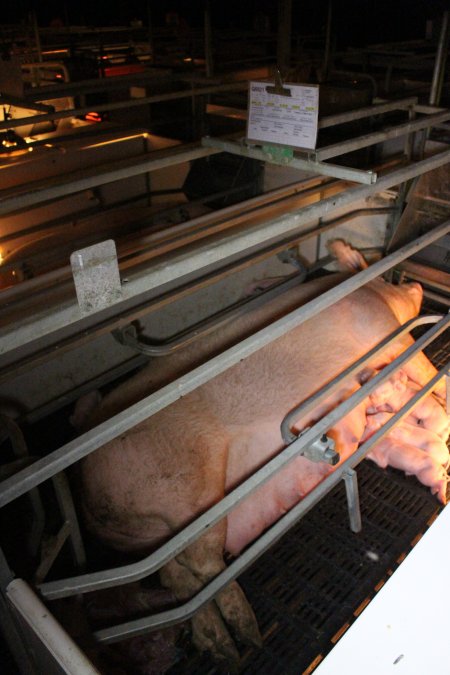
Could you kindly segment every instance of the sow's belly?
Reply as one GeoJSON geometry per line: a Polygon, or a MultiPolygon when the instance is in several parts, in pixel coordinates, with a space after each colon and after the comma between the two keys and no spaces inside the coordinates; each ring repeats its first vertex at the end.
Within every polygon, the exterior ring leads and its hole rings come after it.
{"type": "MultiPolygon", "coordinates": [[[[312,462],[302,457],[297,457],[267,482],[246,498],[228,514],[226,542],[225,547],[230,554],[236,555],[270,525],[277,520],[300,500],[333,470],[329,464],[312,462]]],[[[230,447],[226,487],[228,492],[255,471],[255,467],[263,465],[281,450],[283,446],[278,425],[262,425],[258,428],[242,430],[242,434],[236,435],[230,447]],[[279,449],[274,453],[274,446],[279,449]]]]}

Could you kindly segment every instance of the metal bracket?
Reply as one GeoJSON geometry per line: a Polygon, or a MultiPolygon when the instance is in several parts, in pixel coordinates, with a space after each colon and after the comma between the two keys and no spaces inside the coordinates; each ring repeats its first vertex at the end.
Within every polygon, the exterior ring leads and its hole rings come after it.
{"type": "Polygon", "coordinates": [[[286,249],[277,254],[277,258],[283,263],[290,264],[299,269],[300,273],[300,278],[302,282],[307,276],[308,270],[301,260],[298,253],[298,249],[295,247],[293,248],[286,249]]]}
{"type": "Polygon", "coordinates": [[[114,329],[111,333],[115,340],[121,344],[127,346],[136,350],[142,353],[146,353],[145,346],[143,343],[139,341],[137,333],[136,326],[132,324],[127,325],[116,329],[114,329]]]}
{"type": "Polygon", "coordinates": [[[277,164],[282,164],[286,165],[290,163],[294,158],[294,152],[292,148],[282,146],[268,145],[262,145],[262,151],[267,157],[271,161],[277,164]]]}
{"type": "MultiPolygon", "coordinates": [[[[313,442],[308,446],[304,450],[301,454],[306,458],[314,462],[318,462],[323,461],[333,466],[339,462],[341,456],[335,450],[335,445],[334,440],[330,438],[324,433],[321,437],[313,442]]],[[[311,427],[307,427],[298,435],[300,436],[307,431],[311,427]]]]}

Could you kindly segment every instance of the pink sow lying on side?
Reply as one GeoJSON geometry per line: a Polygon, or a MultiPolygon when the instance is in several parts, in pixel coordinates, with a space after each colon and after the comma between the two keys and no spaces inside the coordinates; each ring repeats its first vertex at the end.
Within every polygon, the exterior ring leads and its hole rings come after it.
{"type": "MultiPolygon", "coordinates": [[[[422,297],[421,287],[414,283],[394,286],[377,279],[285,335],[90,455],[82,463],[82,504],[87,526],[108,544],[120,550],[149,552],[215,503],[283,448],[280,425],[286,413],[356,360],[404,322],[418,314],[422,297]]],[[[300,457],[239,505],[223,520],[161,569],[161,579],[181,602],[193,595],[224,568],[223,550],[236,554],[305,495],[333,469],[328,464],[314,463],[300,457]]],[[[426,436],[419,447],[407,432],[391,434],[371,452],[371,457],[383,466],[390,464],[415,475],[444,501],[448,456],[443,449],[449,422],[436,398],[429,396],[423,404],[423,413],[416,410],[408,424],[415,424],[426,436]]],[[[259,644],[260,638],[254,615],[237,583],[233,582],[192,618],[192,636],[199,649],[209,649],[217,659],[233,660],[239,656],[225,624],[245,642],[259,644]]],[[[403,399],[437,372],[425,356],[419,353],[378,395],[366,400],[328,432],[344,461],[376,427],[383,413],[393,414],[399,391],[403,399]]],[[[152,364],[107,396],[92,415],[88,426],[97,424],[156,388],[158,378],[152,364]]],[[[302,429],[360,388],[363,374],[356,375],[297,426],[302,429]]],[[[381,369],[414,341],[406,335],[370,364],[372,370],[381,369]]],[[[227,338],[239,339],[252,322],[252,314],[228,329],[227,338]]],[[[196,343],[191,354],[206,356],[213,353],[209,337],[196,343]]],[[[184,371],[186,356],[175,357],[165,365],[175,373],[184,371]]],[[[290,291],[294,306],[305,302],[305,285],[290,291]]],[[[262,310],[268,320],[277,316],[276,300],[262,310]]],[[[313,283],[312,295],[322,292],[321,284],[330,284],[329,279],[313,283]]],[[[253,328],[261,326],[260,315],[253,328]]]]}

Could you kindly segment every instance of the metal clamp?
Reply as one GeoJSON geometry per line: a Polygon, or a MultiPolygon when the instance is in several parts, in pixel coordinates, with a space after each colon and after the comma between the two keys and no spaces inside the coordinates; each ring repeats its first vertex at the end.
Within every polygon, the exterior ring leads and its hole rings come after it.
{"type": "Polygon", "coordinates": [[[300,273],[300,281],[304,281],[308,273],[308,269],[300,259],[298,251],[296,247],[292,247],[294,248],[289,248],[282,251],[277,254],[277,257],[281,262],[292,265],[298,269],[300,273]]]}
{"type": "MultiPolygon", "coordinates": [[[[324,433],[321,438],[317,439],[307,446],[301,454],[306,458],[314,462],[323,461],[333,466],[339,462],[341,456],[335,450],[335,445],[334,440],[330,438],[324,433]]],[[[307,431],[311,427],[307,427],[298,435],[300,436],[307,431]]]]}

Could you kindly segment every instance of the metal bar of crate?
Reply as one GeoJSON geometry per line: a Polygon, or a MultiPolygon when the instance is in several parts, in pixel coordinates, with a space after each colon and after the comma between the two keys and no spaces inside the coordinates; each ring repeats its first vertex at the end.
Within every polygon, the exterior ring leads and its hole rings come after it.
{"type": "Polygon", "coordinates": [[[37,184],[28,184],[25,190],[20,192],[13,190],[0,191],[0,217],[33,206],[115,181],[128,178],[211,155],[220,152],[213,149],[203,148],[196,145],[187,149],[177,147],[167,153],[164,157],[154,158],[150,152],[144,160],[133,158],[115,162],[113,168],[97,167],[91,172],[84,170],[58,178],[52,179],[50,187],[45,181],[37,181],[37,184]]]}
{"type": "MultiPolygon", "coordinates": [[[[46,583],[39,587],[41,594],[49,599],[53,599],[110,587],[141,579],[156,571],[226,515],[243,499],[271,478],[275,472],[280,470],[305,450],[311,444],[319,438],[331,427],[364,399],[394,372],[421,350],[450,325],[450,315],[446,315],[431,329],[369,381],[300,436],[248,479],[232,491],[217,504],[209,509],[155,552],[139,562],[112,569],[46,583]]],[[[430,323],[435,321],[440,317],[430,317],[430,323]]],[[[346,462],[341,466],[348,466],[346,462]]]]}
{"type": "Polygon", "coordinates": [[[394,138],[400,137],[420,130],[429,128],[442,123],[450,119],[450,109],[444,112],[436,113],[379,131],[364,135],[358,138],[336,143],[322,148],[317,149],[312,153],[316,160],[320,162],[328,159],[394,138]]]}
{"type": "Polygon", "coordinates": [[[400,100],[377,103],[373,105],[324,117],[318,120],[318,128],[321,129],[361,119],[388,112],[406,109],[416,105],[418,100],[417,97],[409,97],[400,100]]]}
{"type": "Polygon", "coordinates": [[[94,636],[97,641],[106,644],[143,634],[155,629],[169,626],[191,618],[198,609],[215,597],[227,584],[241,574],[259,557],[277,541],[343,479],[345,475],[360,463],[375,444],[385,436],[397,422],[401,421],[424,397],[430,393],[437,382],[449,372],[450,362],[440,370],[425,387],[420,390],[411,400],[339,467],[318,485],[284,516],[246,549],[243,553],[190,600],[179,607],[150,616],[130,621],[95,632],[94,636]]]}
{"type": "Polygon", "coordinates": [[[180,398],[240,361],[320,312],[392,267],[432,241],[443,236],[450,228],[450,221],[447,222],[403,247],[316,298],[259,331],[183,376],[91,430],[49,454],[0,484],[0,508],[69,466],[180,398]]]}
{"type": "MultiPolygon", "coordinates": [[[[46,313],[35,317],[26,317],[26,322],[3,328],[0,333],[0,367],[9,359],[9,353],[16,350],[22,351],[22,356],[29,354],[41,339],[51,336],[56,340],[67,336],[68,330],[85,330],[91,325],[102,321],[113,312],[116,314],[130,305],[138,303],[143,294],[147,295],[149,291],[193,273],[200,274],[204,269],[220,263],[253,247],[262,246],[296,231],[301,232],[301,228],[312,221],[346,205],[438,167],[450,161],[450,150],[446,150],[409,166],[393,171],[379,179],[376,185],[354,187],[311,204],[296,212],[269,220],[262,224],[249,225],[245,230],[231,234],[227,233],[214,241],[214,247],[209,239],[188,254],[183,252],[171,260],[171,264],[163,263],[154,263],[150,269],[130,278],[123,290],[124,299],[107,310],[82,318],[74,301],[68,306],[57,307],[49,317],[46,313]]],[[[436,228],[424,236],[430,237],[427,243],[434,241],[433,234],[439,231],[441,237],[450,230],[450,220],[440,226],[442,230],[436,228]]],[[[408,256],[414,254],[423,244],[409,250],[408,256]]]]}
{"type": "MultiPolygon", "coordinates": [[[[229,91],[237,91],[247,88],[247,82],[241,81],[225,84],[208,86],[149,96],[123,101],[119,101],[95,105],[95,111],[99,112],[123,109],[149,104],[176,100],[215,93],[221,93],[229,91]]],[[[77,116],[84,115],[92,111],[92,105],[77,108],[57,111],[56,112],[18,118],[0,122],[0,130],[5,129],[9,129],[22,126],[25,124],[35,124],[49,120],[52,121],[77,116]]]]}
{"type": "Polygon", "coordinates": [[[292,442],[297,438],[298,434],[293,433],[291,429],[296,419],[304,417],[317,405],[327,396],[333,393],[344,379],[361,370],[363,366],[386,346],[388,346],[394,339],[399,337],[417,327],[431,322],[432,319],[439,320],[440,316],[433,317],[429,316],[425,316],[409,320],[407,323],[401,326],[363,356],[343,371],[338,378],[334,379],[320,389],[305,401],[301,403],[290,411],[283,419],[281,425],[281,433],[283,440],[286,444],[292,442]]]}
{"type": "Polygon", "coordinates": [[[371,184],[375,183],[377,179],[377,175],[374,171],[370,170],[355,169],[340,165],[322,163],[317,156],[317,152],[312,152],[305,156],[301,157],[295,157],[286,161],[281,161],[274,159],[267,153],[255,146],[246,145],[218,138],[204,137],[202,140],[202,146],[209,148],[213,148],[217,150],[274,164],[311,172],[316,174],[330,176],[341,179],[366,184],[371,184]]]}

